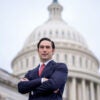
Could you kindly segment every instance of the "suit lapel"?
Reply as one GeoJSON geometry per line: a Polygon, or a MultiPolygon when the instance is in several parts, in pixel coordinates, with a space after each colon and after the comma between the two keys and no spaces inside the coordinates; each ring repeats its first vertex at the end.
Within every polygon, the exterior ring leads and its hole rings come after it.
{"type": "Polygon", "coordinates": [[[38,65],[35,70],[35,75],[37,79],[39,77],[38,73],[39,67],[39,65],[38,65]]]}
{"type": "Polygon", "coordinates": [[[48,72],[47,71],[51,69],[51,66],[52,68],[55,63],[52,59],[45,67],[41,75],[41,77],[44,76],[46,76],[44,75],[48,72]]]}

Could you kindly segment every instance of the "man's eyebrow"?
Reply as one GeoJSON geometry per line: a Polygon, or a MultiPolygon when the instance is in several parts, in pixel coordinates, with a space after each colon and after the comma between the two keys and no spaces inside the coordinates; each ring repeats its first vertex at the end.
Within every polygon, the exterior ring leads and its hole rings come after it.
{"type": "Polygon", "coordinates": [[[50,45],[39,45],[45,47],[50,47],[50,45]]]}

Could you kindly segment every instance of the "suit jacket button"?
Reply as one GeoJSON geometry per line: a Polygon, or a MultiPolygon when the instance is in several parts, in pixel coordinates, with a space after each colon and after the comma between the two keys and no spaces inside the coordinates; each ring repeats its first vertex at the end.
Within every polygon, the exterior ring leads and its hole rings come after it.
{"type": "Polygon", "coordinates": [[[34,93],[35,92],[31,91],[31,95],[34,95],[34,93]]]}

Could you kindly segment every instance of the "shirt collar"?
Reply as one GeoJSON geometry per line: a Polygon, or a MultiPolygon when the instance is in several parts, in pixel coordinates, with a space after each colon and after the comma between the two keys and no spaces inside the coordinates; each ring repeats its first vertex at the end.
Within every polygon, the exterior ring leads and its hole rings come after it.
{"type": "MultiPolygon", "coordinates": [[[[46,65],[53,59],[51,59],[49,60],[44,63],[46,67],[46,65]]],[[[44,62],[40,62],[40,67],[43,63],[44,62]]]]}

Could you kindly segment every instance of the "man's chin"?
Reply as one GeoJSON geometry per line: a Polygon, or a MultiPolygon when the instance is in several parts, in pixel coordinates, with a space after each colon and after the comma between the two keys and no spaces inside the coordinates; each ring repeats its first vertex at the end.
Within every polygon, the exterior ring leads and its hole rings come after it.
{"type": "Polygon", "coordinates": [[[46,58],[42,58],[42,61],[48,61],[48,59],[46,58]]]}

